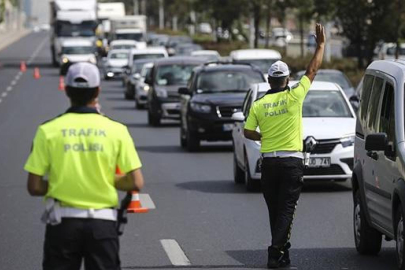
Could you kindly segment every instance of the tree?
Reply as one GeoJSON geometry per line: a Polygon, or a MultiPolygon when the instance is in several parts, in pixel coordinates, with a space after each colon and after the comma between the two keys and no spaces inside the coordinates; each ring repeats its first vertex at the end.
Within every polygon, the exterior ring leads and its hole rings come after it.
{"type": "Polygon", "coordinates": [[[301,57],[304,57],[304,28],[306,24],[308,24],[313,17],[315,12],[315,9],[314,0],[293,0],[291,4],[294,8],[295,7],[299,25],[300,39],[300,43],[301,57]]]}

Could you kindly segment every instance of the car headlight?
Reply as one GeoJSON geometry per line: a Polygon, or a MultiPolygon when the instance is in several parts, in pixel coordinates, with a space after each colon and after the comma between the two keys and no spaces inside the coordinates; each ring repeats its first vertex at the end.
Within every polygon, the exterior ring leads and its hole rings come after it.
{"type": "Polygon", "coordinates": [[[158,88],[157,87],[156,92],[157,97],[159,97],[163,98],[167,97],[167,93],[166,89],[158,88]]]}
{"type": "Polygon", "coordinates": [[[356,136],[352,135],[350,136],[346,136],[341,138],[340,141],[342,145],[344,148],[347,147],[352,146],[354,145],[355,137],[356,136]]]}
{"type": "Polygon", "coordinates": [[[143,88],[144,91],[149,91],[150,87],[149,85],[144,85],[143,88]]]}
{"type": "Polygon", "coordinates": [[[67,63],[69,62],[69,59],[65,57],[62,59],[62,62],[66,64],[67,63]]]}
{"type": "Polygon", "coordinates": [[[207,113],[211,112],[211,107],[210,105],[195,103],[190,103],[190,106],[193,111],[201,113],[207,113]]]}
{"type": "Polygon", "coordinates": [[[96,64],[97,62],[97,61],[96,57],[92,56],[91,58],[90,56],[89,62],[93,64],[96,64]]]}

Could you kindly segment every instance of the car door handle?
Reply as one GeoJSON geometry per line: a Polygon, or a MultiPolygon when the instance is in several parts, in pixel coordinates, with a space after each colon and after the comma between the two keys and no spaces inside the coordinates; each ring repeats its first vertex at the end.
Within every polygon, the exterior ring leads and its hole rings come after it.
{"type": "Polygon", "coordinates": [[[367,152],[367,156],[368,156],[373,159],[376,160],[378,160],[379,156],[377,152],[369,151],[367,152]]]}

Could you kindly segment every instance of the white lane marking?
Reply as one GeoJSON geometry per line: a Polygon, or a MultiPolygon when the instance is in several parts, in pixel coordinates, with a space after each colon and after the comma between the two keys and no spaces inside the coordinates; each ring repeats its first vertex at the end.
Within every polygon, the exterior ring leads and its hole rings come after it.
{"type": "Polygon", "coordinates": [[[17,83],[16,79],[15,81],[14,79],[11,83],[11,86],[15,86],[17,83]]]}
{"type": "Polygon", "coordinates": [[[156,207],[149,194],[139,194],[142,207],[145,207],[149,209],[156,209],[156,207]]]}
{"type": "Polygon", "coordinates": [[[8,92],[12,91],[13,88],[10,86],[8,87],[7,87],[6,91],[8,92]]]}
{"type": "Polygon", "coordinates": [[[21,71],[20,72],[19,70],[18,75],[20,78],[23,74],[23,72],[21,71]]]}
{"type": "Polygon", "coordinates": [[[160,241],[169,259],[174,266],[190,266],[191,264],[190,260],[189,260],[180,246],[174,239],[162,239],[160,241]]]}
{"type": "Polygon", "coordinates": [[[28,65],[32,63],[38,55],[41,50],[48,40],[46,39],[43,40],[43,41],[34,52],[31,56],[27,62],[28,65]]]}
{"type": "Polygon", "coordinates": [[[20,73],[19,73],[15,76],[15,80],[18,81],[21,77],[20,73]]]}
{"type": "Polygon", "coordinates": [[[2,101],[2,99],[0,99],[0,104],[2,101]]]}
{"type": "Polygon", "coordinates": [[[3,98],[7,96],[7,92],[3,92],[1,95],[3,98]]]}

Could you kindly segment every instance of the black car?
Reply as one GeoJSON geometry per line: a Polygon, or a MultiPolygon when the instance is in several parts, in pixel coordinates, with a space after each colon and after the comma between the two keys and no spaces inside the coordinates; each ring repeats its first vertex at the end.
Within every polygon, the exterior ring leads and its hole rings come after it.
{"type": "Polygon", "coordinates": [[[181,146],[191,151],[195,151],[199,148],[201,140],[212,141],[226,141],[232,139],[231,131],[235,122],[231,118],[233,113],[241,110],[243,102],[247,92],[252,84],[266,81],[261,71],[255,67],[248,65],[234,64],[208,63],[195,69],[187,87],[180,88],[179,92],[181,95],[181,127],[180,138],[181,146]]]}
{"type": "Polygon", "coordinates": [[[168,58],[160,59],[154,62],[154,65],[151,71],[145,79],[145,83],[149,85],[150,89],[148,91],[148,123],[153,126],[158,126],[162,119],[179,119],[180,97],[178,90],[181,87],[185,87],[194,68],[204,63],[204,61],[198,58],[188,57],[172,57],[168,58]]]}

